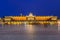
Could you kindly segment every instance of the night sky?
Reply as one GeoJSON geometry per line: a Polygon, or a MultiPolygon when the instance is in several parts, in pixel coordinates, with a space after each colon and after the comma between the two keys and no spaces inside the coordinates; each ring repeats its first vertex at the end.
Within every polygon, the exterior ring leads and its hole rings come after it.
{"type": "Polygon", "coordinates": [[[15,16],[13,15],[17,16],[20,15],[21,12],[23,15],[28,15],[31,11],[34,15],[38,15],[43,16],[41,15],[45,16],[43,15],[48,16],[48,15],[51,16],[51,15],[60,17],[60,0],[0,0],[0,17],[7,16],[15,16]]]}

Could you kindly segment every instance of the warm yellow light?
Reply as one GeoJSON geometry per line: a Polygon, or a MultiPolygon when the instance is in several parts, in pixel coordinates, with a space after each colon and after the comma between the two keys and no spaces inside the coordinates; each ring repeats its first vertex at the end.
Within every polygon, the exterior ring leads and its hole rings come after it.
{"type": "Polygon", "coordinates": [[[33,33],[34,31],[33,25],[26,25],[27,34],[28,33],[33,33]]]}

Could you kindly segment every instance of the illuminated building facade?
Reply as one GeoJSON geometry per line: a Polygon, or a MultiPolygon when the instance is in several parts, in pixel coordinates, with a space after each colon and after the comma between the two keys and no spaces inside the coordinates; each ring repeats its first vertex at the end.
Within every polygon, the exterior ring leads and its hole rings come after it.
{"type": "Polygon", "coordinates": [[[36,24],[34,23],[43,24],[47,23],[46,24],[48,23],[53,24],[57,23],[57,16],[35,16],[31,13],[27,16],[21,16],[23,15],[19,16],[6,16],[3,18],[3,22],[9,24],[20,24],[25,23],[30,24],[28,23],[33,23],[36,24]]]}

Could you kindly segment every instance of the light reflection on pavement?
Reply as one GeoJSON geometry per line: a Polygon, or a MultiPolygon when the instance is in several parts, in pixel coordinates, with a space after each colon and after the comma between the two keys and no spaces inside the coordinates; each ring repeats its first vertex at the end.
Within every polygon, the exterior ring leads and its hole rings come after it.
{"type": "Polygon", "coordinates": [[[59,27],[57,25],[45,25],[45,26],[42,25],[25,25],[23,24],[23,25],[3,25],[4,26],[0,25],[0,40],[60,40],[60,33],[58,29],[59,27]],[[46,26],[46,27],[45,27],[46,26]]]}

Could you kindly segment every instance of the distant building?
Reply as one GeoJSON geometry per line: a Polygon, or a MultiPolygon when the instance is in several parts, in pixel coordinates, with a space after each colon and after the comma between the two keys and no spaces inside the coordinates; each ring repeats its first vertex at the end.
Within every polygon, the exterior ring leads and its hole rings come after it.
{"type": "Polygon", "coordinates": [[[28,14],[30,15],[24,16],[23,17],[21,13],[21,16],[6,16],[3,18],[4,22],[27,22],[25,21],[36,23],[46,23],[50,22],[54,23],[52,22],[56,23],[57,21],[57,16],[35,16],[31,13],[28,14]]]}
{"type": "Polygon", "coordinates": [[[51,20],[57,20],[57,16],[35,16],[31,13],[27,16],[10,16],[12,17],[7,16],[6,15],[5,20],[9,20],[14,19],[12,20],[18,21],[23,20],[21,21],[32,20],[37,20],[38,22],[38,20],[42,21],[46,20],[44,21],[51,20]]]}

